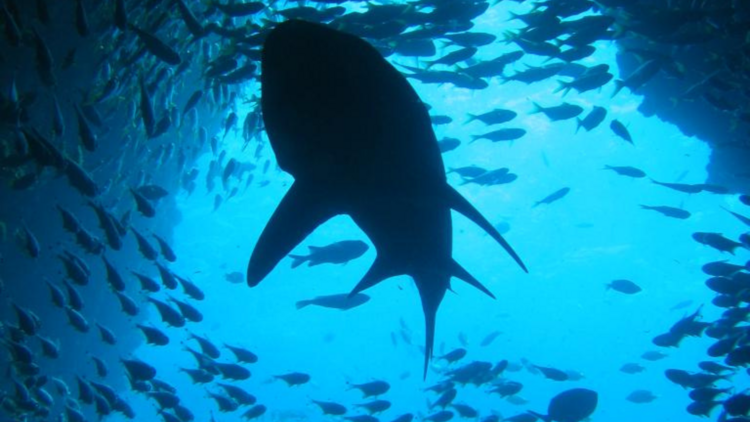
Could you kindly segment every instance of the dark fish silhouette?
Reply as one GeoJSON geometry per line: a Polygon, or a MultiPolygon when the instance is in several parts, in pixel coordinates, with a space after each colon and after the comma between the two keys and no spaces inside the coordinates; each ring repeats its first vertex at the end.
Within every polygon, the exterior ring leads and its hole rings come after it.
{"type": "Polygon", "coordinates": [[[499,242],[525,271],[525,266],[510,246],[483,216],[458,193],[447,184],[444,167],[426,108],[406,79],[371,46],[359,38],[318,25],[301,21],[289,21],[279,25],[267,35],[262,54],[262,112],[266,129],[280,167],[296,178],[262,233],[249,261],[247,279],[249,286],[256,286],[297,245],[317,227],[335,215],[348,214],[370,239],[378,252],[374,263],[350,294],[355,295],[391,277],[407,273],[414,279],[420,294],[426,322],[425,373],[433,350],[436,312],[452,277],[458,277],[488,294],[493,295],[451,257],[452,241],[451,209],[459,211],[480,226],[499,242]]]}
{"type": "Polygon", "coordinates": [[[532,411],[528,412],[547,422],[579,422],[589,417],[596,409],[598,402],[598,394],[591,390],[579,388],[569,390],[565,391],[552,398],[548,407],[548,415],[543,415],[532,411]]]}
{"type": "Polygon", "coordinates": [[[685,210],[678,208],[666,206],[658,206],[640,205],[641,209],[652,210],[658,212],[668,217],[679,219],[686,219],[690,217],[691,213],[685,210]]]}
{"type": "Polygon", "coordinates": [[[565,381],[569,379],[569,377],[564,371],[551,367],[545,367],[536,365],[532,365],[532,367],[540,371],[545,378],[556,381],[565,381]]]}
{"type": "Polygon", "coordinates": [[[349,295],[345,294],[337,294],[333,295],[319,296],[312,299],[299,301],[295,304],[297,309],[301,309],[307,306],[312,305],[334,309],[347,310],[356,307],[365,303],[371,298],[364,294],[349,295]]]}
{"type": "Polygon", "coordinates": [[[295,372],[274,376],[275,379],[280,379],[287,383],[288,386],[292,386],[305,384],[310,381],[310,375],[303,373],[295,372]]]}
{"type": "Polygon", "coordinates": [[[658,398],[651,391],[647,390],[635,390],[629,394],[626,398],[629,402],[640,404],[649,403],[658,398]]]}
{"type": "Polygon", "coordinates": [[[541,200],[538,201],[531,207],[534,208],[542,204],[550,204],[563,198],[569,193],[570,189],[569,187],[564,187],[550,194],[541,200]]]}
{"type": "Polygon", "coordinates": [[[645,371],[646,368],[641,365],[637,363],[625,363],[620,369],[620,371],[629,374],[634,374],[639,373],[645,371]]]}
{"type": "Polygon", "coordinates": [[[642,290],[638,285],[633,282],[629,280],[622,279],[614,280],[606,285],[608,291],[610,289],[626,294],[636,294],[642,290]]]}
{"type": "Polygon", "coordinates": [[[292,268],[295,268],[307,261],[308,266],[313,266],[325,263],[344,264],[363,255],[367,251],[368,247],[364,242],[357,240],[346,240],[323,246],[308,246],[310,253],[307,255],[288,255],[293,259],[292,268]]]}
{"type": "Polygon", "coordinates": [[[444,355],[439,357],[439,359],[443,359],[447,361],[448,363],[452,363],[461,359],[466,356],[468,350],[461,348],[458,349],[455,349],[449,352],[444,355]]]}

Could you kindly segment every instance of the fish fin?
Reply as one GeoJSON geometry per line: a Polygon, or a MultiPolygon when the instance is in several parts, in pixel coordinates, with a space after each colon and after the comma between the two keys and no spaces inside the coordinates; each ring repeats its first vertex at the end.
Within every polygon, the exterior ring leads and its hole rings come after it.
{"type": "Polygon", "coordinates": [[[441,275],[437,275],[437,277],[445,277],[445,280],[424,280],[425,277],[436,277],[432,275],[416,275],[414,278],[417,285],[422,303],[423,311],[425,318],[425,356],[424,360],[423,379],[426,379],[429,362],[433,355],[436,320],[437,311],[440,303],[444,297],[446,289],[440,286],[447,286],[449,277],[441,275]],[[424,286],[429,286],[429,289],[424,286]]]}
{"type": "Polygon", "coordinates": [[[393,271],[386,261],[381,256],[377,256],[371,267],[350,293],[348,296],[350,298],[363,291],[387,279],[397,274],[393,271]]]}
{"type": "Polygon", "coordinates": [[[531,414],[542,420],[546,422],[552,422],[552,420],[548,415],[544,415],[530,410],[527,410],[527,413],[531,414]]]}
{"type": "Polygon", "coordinates": [[[453,259],[450,265],[451,275],[460,279],[464,281],[474,287],[478,289],[492,298],[496,299],[493,293],[489,290],[459,264],[453,259]]]}
{"type": "Polygon", "coordinates": [[[722,206],[722,210],[723,209],[734,216],[736,218],[743,223],[749,226],[750,226],[750,218],[746,217],[742,215],[732,211],[722,206]]]}
{"type": "Polygon", "coordinates": [[[622,80],[616,79],[615,81],[614,79],[615,89],[612,95],[611,94],[611,98],[615,97],[625,85],[625,82],[622,80]]]}
{"type": "Polygon", "coordinates": [[[304,300],[300,301],[297,301],[295,305],[297,310],[301,309],[311,304],[312,302],[309,300],[304,300]]]}
{"type": "Polygon", "coordinates": [[[488,221],[457,191],[452,187],[448,186],[447,192],[448,194],[447,200],[451,208],[462,214],[479,226],[504,248],[506,251],[523,270],[528,273],[527,269],[523,262],[510,245],[488,221]]]}
{"type": "Polygon", "coordinates": [[[247,272],[247,281],[249,286],[256,286],[278,263],[285,256],[317,227],[329,219],[338,214],[337,210],[325,201],[326,196],[314,186],[294,182],[289,190],[279,204],[263,231],[249,260],[247,272]]]}
{"type": "Polygon", "coordinates": [[[557,88],[552,92],[554,93],[561,92],[559,91],[564,91],[563,96],[569,92],[571,88],[569,83],[565,81],[559,80],[558,81],[558,88],[557,88]]]}

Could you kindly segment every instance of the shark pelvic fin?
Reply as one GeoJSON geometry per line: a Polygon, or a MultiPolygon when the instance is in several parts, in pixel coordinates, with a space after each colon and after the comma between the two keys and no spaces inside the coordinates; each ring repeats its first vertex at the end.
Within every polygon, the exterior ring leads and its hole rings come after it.
{"type": "Polygon", "coordinates": [[[379,255],[378,255],[370,268],[359,282],[349,294],[349,298],[385,280],[386,279],[397,275],[389,266],[387,262],[379,255]]]}

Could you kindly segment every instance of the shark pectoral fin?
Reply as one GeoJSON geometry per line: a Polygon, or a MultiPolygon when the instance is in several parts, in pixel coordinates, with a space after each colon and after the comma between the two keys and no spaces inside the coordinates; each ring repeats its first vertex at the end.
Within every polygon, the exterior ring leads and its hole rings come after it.
{"type": "Polygon", "coordinates": [[[463,215],[479,226],[501,245],[523,270],[528,273],[527,269],[523,262],[510,245],[490,223],[458,192],[453,187],[448,186],[447,192],[448,192],[447,200],[450,207],[463,215]]]}
{"type": "Polygon", "coordinates": [[[335,208],[315,186],[294,182],[289,190],[279,204],[263,231],[250,258],[247,273],[247,281],[249,286],[255,286],[296,246],[316,228],[332,217],[338,214],[335,208]]]}
{"type": "Polygon", "coordinates": [[[386,279],[396,275],[384,259],[379,255],[378,255],[370,268],[359,282],[349,294],[350,298],[363,291],[377,284],[386,279]]]}
{"type": "Polygon", "coordinates": [[[497,299],[491,291],[490,291],[483,285],[474,277],[469,273],[454,260],[452,260],[450,269],[451,275],[460,279],[471,285],[489,296],[494,299],[497,299]]]}

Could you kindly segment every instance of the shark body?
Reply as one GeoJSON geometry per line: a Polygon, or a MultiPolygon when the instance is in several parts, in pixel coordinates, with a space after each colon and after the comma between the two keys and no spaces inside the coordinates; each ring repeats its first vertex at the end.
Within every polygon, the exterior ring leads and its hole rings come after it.
{"type": "Polygon", "coordinates": [[[371,267],[350,293],[356,294],[388,278],[404,274],[412,277],[419,292],[426,322],[425,371],[433,350],[436,313],[453,276],[462,279],[494,298],[491,292],[452,259],[452,209],[464,214],[498,241],[522,268],[527,271],[519,257],[491,224],[465,199],[447,183],[444,166],[426,107],[404,77],[369,44],[358,37],[317,24],[294,20],[279,24],[267,36],[262,50],[261,105],[265,127],[280,168],[292,175],[295,180],[266,225],[250,258],[247,273],[248,284],[255,287],[285,256],[317,227],[336,215],[348,214],[375,245],[377,256],[371,267]]]}

